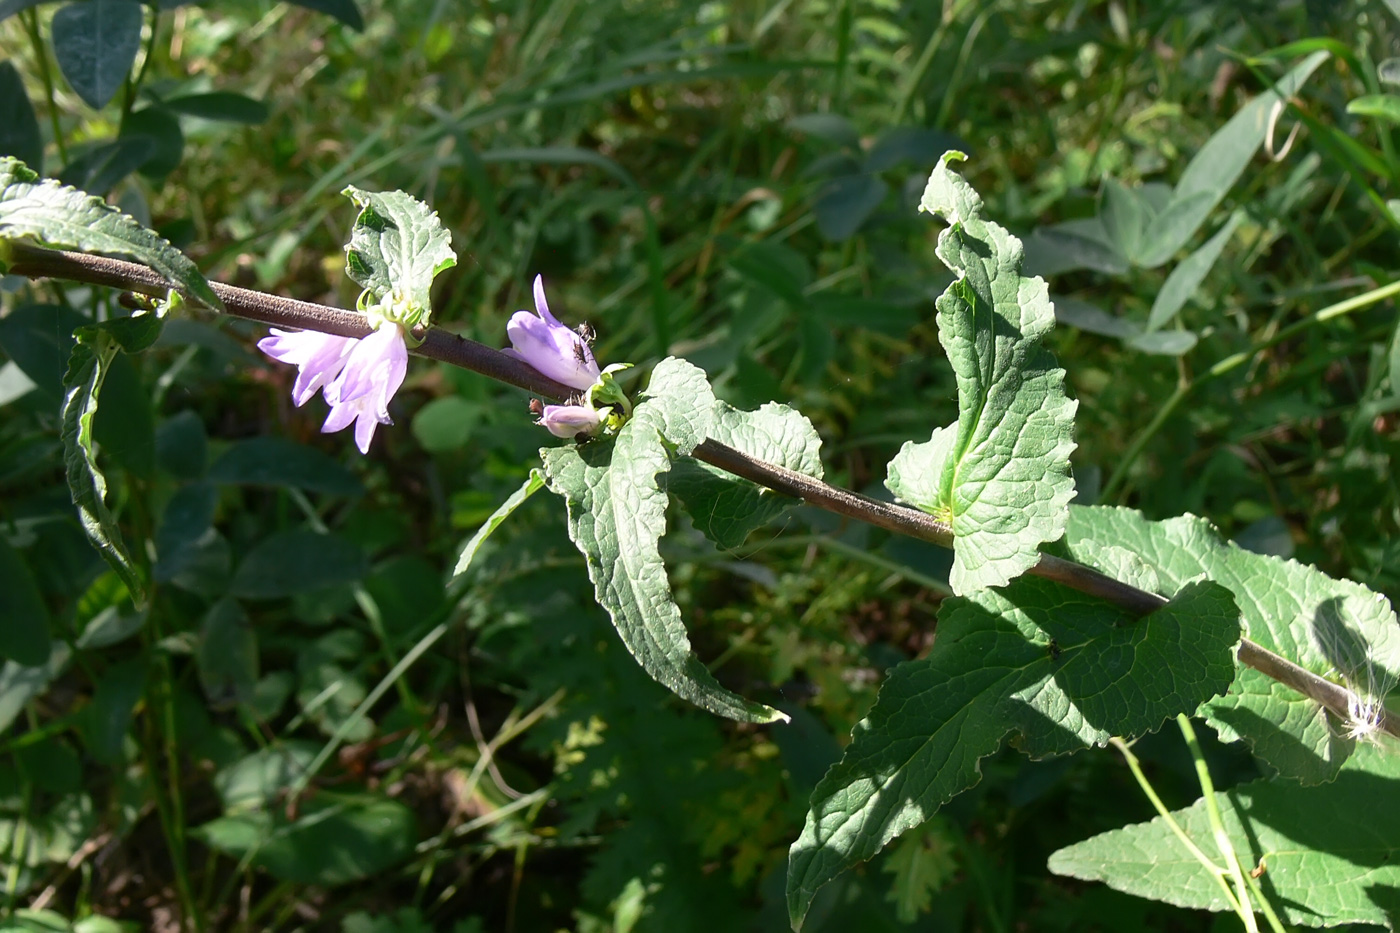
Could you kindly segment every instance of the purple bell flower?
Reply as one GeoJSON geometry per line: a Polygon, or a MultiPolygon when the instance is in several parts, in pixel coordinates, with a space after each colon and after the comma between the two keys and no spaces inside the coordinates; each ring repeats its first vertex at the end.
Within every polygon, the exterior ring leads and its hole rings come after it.
{"type": "Polygon", "coordinates": [[[504,353],[523,361],[547,377],[577,390],[586,390],[598,380],[600,370],[586,341],[577,333],[561,323],[549,312],[540,275],[534,281],[534,293],[537,315],[524,310],[514,313],[507,325],[507,334],[512,345],[504,353]]]}
{"type": "Polygon", "coordinates": [[[300,408],[321,388],[327,385],[338,376],[358,341],[354,338],[347,338],[314,331],[288,331],[272,328],[269,335],[258,342],[257,347],[273,359],[298,367],[298,374],[293,387],[292,396],[295,405],[300,408]]]}
{"type": "Polygon", "coordinates": [[[301,406],[320,388],[331,407],[322,429],[323,434],[338,431],[355,422],[355,442],[362,453],[367,453],[377,424],[392,424],[387,405],[404,381],[407,365],[407,350],[402,326],[386,321],[364,339],[343,338],[312,331],[288,332],[273,330],[271,336],[259,341],[258,347],[274,359],[297,365],[299,370],[293,393],[294,404],[301,406]]]}
{"type": "Polygon", "coordinates": [[[537,423],[545,427],[552,434],[561,438],[572,439],[581,434],[593,434],[599,429],[601,422],[600,414],[592,408],[584,405],[546,405],[537,423]]]}
{"type": "Polygon", "coordinates": [[[338,431],[355,422],[355,442],[362,453],[367,455],[377,424],[393,424],[387,405],[404,381],[407,365],[407,351],[402,328],[391,322],[382,325],[370,335],[358,341],[339,377],[326,387],[324,395],[331,408],[321,430],[324,434],[338,431]]]}

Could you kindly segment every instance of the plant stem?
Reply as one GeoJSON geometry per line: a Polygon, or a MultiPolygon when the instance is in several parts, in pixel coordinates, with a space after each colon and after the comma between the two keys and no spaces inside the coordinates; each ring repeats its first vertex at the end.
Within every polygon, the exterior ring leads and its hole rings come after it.
{"type": "MultiPolygon", "coordinates": [[[[878,500],[756,458],[708,438],[690,453],[696,459],[822,509],[890,531],[951,548],[954,536],[951,526],[913,508],[878,500]]],[[[8,273],[33,277],[55,277],[135,291],[152,297],[164,297],[172,287],[159,274],[144,266],[105,257],[43,249],[15,239],[8,273]]],[[[363,314],[216,283],[210,285],[232,315],[280,327],[292,327],[357,338],[371,333],[363,314]]],[[[527,364],[490,347],[435,328],[420,333],[423,342],[413,351],[416,355],[464,368],[550,399],[567,399],[575,390],[544,377],[527,364]]],[[[1028,572],[1106,600],[1142,617],[1167,604],[1164,597],[1135,588],[1077,562],[1044,555],[1028,572]]],[[[1316,701],[1346,720],[1353,703],[1361,702],[1349,690],[1307,670],[1246,638],[1239,643],[1238,660],[1316,701]]],[[[1308,319],[1313,323],[1343,314],[1400,291],[1400,282],[1330,307],[1308,319]]],[[[1380,730],[1400,737],[1400,716],[1384,710],[1380,730]]]]}
{"type": "Polygon", "coordinates": [[[1247,933],[1258,933],[1258,926],[1249,895],[1249,889],[1232,843],[1225,829],[1209,770],[1196,735],[1188,717],[1184,714],[1177,714],[1177,721],[1190,751],[1202,792],[1209,824],[1218,849],[1234,882],[1238,903],[1237,912],[1245,926],[1247,933]]]}
{"type": "Polygon", "coordinates": [[[1112,500],[1123,485],[1128,471],[1147,444],[1191,391],[1238,368],[1253,359],[1256,355],[1317,325],[1370,306],[1400,293],[1400,280],[1333,304],[1280,330],[1268,337],[1258,339],[1247,349],[1231,355],[1217,362],[1196,379],[1182,382],[1159,410],[1152,420],[1132,441],[1105,484],[1101,496],[1104,501],[1112,500]]]}
{"type": "Polygon", "coordinates": [[[1198,862],[1209,871],[1219,884],[1230,909],[1238,913],[1241,905],[1225,879],[1227,869],[1215,864],[1189,837],[1157,794],[1142,769],[1139,761],[1125,741],[1114,736],[1108,743],[1120,752],[1144,794],[1167,826],[1198,862]]]}

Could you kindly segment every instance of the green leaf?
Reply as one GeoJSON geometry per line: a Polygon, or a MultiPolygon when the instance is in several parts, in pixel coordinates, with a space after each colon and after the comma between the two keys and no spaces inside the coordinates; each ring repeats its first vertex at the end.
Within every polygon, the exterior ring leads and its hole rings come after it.
{"type": "Polygon", "coordinates": [[[1243,213],[1236,211],[1214,236],[1175,267],[1167,278],[1153,303],[1146,327],[1148,332],[1155,331],[1171,322],[1198,288],[1218,259],[1224,247],[1243,218],[1243,213]]]}
{"type": "Polygon", "coordinates": [[[0,347],[40,391],[57,402],[63,397],[63,380],[75,342],[74,331],[91,321],[67,306],[27,303],[12,307],[8,314],[0,318],[0,347]]]}
{"type": "Polygon", "coordinates": [[[164,107],[152,106],[133,111],[124,121],[121,130],[121,138],[148,142],[150,154],[138,166],[139,172],[148,179],[161,182],[174,171],[182,160],[185,140],[178,118],[164,107]]]}
{"type": "Polygon", "coordinates": [[[167,99],[163,103],[165,108],[176,113],[208,120],[254,125],[264,123],[270,114],[267,105],[261,101],[233,92],[208,92],[167,99]]]}
{"type": "Polygon", "coordinates": [[[876,175],[867,173],[835,177],[824,184],[813,202],[813,213],[819,230],[827,240],[841,242],[853,236],[883,202],[889,190],[888,185],[876,175]]]}
{"type": "Polygon", "coordinates": [[[818,888],[852,865],[870,858],[889,840],[925,822],[944,803],[979,780],[980,760],[998,751],[1012,733],[1020,734],[1019,747],[1035,759],[1105,743],[1113,735],[1140,735],[1226,689],[1234,672],[1231,649],[1240,638],[1236,610],[1225,587],[1203,581],[1187,585],[1172,602],[1138,622],[1125,610],[1044,579],[1027,576],[1000,590],[983,590],[970,597],[945,599],[939,612],[938,635],[927,658],[905,663],[893,669],[868,717],[857,725],[842,760],[828,772],[813,793],[804,830],[790,852],[787,892],[791,920],[798,926],[818,888]]]}
{"type": "Polygon", "coordinates": [[[212,784],[226,812],[232,813],[273,807],[285,791],[296,784],[317,754],[318,746],[305,740],[291,740],[264,747],[224,767],[213,776],[212,784]]]}
{"type": "Polygon", "coordinates": [[[1275,87],[1255,97],[1211,137],[1186,167],[1173,192],[1172,200],[1150,225],[1138,264],[1146,268],[1154,268],[1166,262],[1187,243],[1243,173],[1268,133],[1270,112],[1282,101],[1292,97],[1330,53],[1317,50],[1277,81],[1275,87]]]}
{"type": "Polygon", "coordinates": [[[118,183],[147,163],[157,153],[157,141],[151,137],[143,135],[126,135],[114,140],[92,146],[61,169],[59,179],[62,183],[103,197],[118,183]]]}
{"type": "Polygon", "coordinates": [[[341,463],[318,449],[276,437],[260,437],[234,443],[209,468],[207,478],[214,483],[261,485],[298,488],[329,495],[356,496],[363,494],[363,486],[355,475],[341,463]]]}
{"type": "Polygon", "coordinates": [[[545,476],[540,471],[532,469],[524,484],[507,498],[477,530],[462,549],[453,571],[454,578],[466,571],[483,543],[519,506],[545,485],[545,476]]]}
{"type": "Polygon", "coordinates": [[[746,700],[721,686],[691,651],[684,625],[672,594],[657,544],[665,529],[667,498],[658,477],[672,468],[668,447],[685,456],[706,437],[713,424],[714,398],[703,371],[681,360],[669,357],[657,365],[632,417],[612,441],[544,450],[542,454],[549,488],[567,499],[569,534],[585,557],[598,601],[609,613],[624,644],[650,676],[686,700],[718,715],[746,722],[769,722],[787,718],[780,711],[746,700]]]}
{"type": "MultiPolygon", "coordinates": [[[[1072,556],[1113,575],[1114,568],[1100,565],[1085,543],[1116,545],[1133,551],[1156,572],[1164,596],[1203,574],[1229,588],[1233,594],[1248,638],[1321,676],[1339,677],[1346,685],[1378,703],[1400,672],[1400,625],[1385,598],[1354,582],[1332,579],[1315,568],[1289,560],[1252,553],[1222,540],[1209,521],[1189,515],[1155,523],[1132,509],[1073,506],[1065,542],[1072,556]]],[[[1327,712],[1318,704],[1257,671],[1241,665],[1227,694],[1204,704],[1199,712],[1226,741],[1244,740],[1255,754],[1285,776],[1308,783],[1332,780],[1356,744],[1329,724],[1327,712]]]]}
{"type": "Polygon", "coordinates": [[[133,0],[83,0],[65,5],[54,14],[51,25],[54,56],[64,76],[81,99],[94,109],[100,109],[108,103],[125,81],[140,47],[143,16],[141,5],[133,0]]]}
{"type": "Polygon", "coordinates": [[[132,722],[135,707],[144,692],[146,676],[146,660],[143,655],[111,666],[99,680],[90,704],[83,710],[84,731],[89,752],[99,763],[113,765],[122,761],[125,738],[132,722]]]}
{"type": "Polygon", "coordinates": [[[1153,212],[1137,193],[1127,188],[1114,178],[1105,177],[1100,197],[1099,215],[1108,242],[1113,244],[1119,253],[1131,261],[1135,260],[1141,247],[1147,225],[1153,212]]]}
{"type": "Polygon", "coordinates": [[[852,148],[858,148],[860,139],[858,131],[848,118],[840,114],[828,113],[809,113],[795,116],[788,120],[788,126],[802,133],[852,148]]]}
{"type": "Polygon", "coordinates": [[[353,29],[357,31],[363,31],[364,23],[362,15],[354,0],[289,0],[294,4],[302,7],[329,15],[353,29]]]}
{"type": "Polygon", "coordinates": [[[886,899],[896,904],[896,918],[903,924],[912,924],[931,908],[933,894],[952,880],[958,868],[955,857],[956,843],[942,827],[936,824],[904,836],[889,855],[883,870],[893,876],[890,893],[886,899]]]}
{"type": "Polygon", "coordinates": [[[157,562],[153,570],[154,579],[162,582],[171,580],[190,570],[199,558],[197,545],[212,527],[217,501],[217,489],[210,483],[202,482],[183,486],[170,499],[166,505],[155,540],[157,562]]]}
{"type": "Polygon", "coordinates": [[[461,449],[466,446],[488,409],[485,403],[467,399],[457,395],[448,395],[429,402],[415,413],[411,425],[412,433],[427,452],[435,453],[461,449]]]}
{"type": "MultiPolygon", "coordinates": [[[[1263,892],[1285,923],[1311,927],[1332,927],[1347,923],[1373,924],[1392,929],[1400,902],[1400,813],[1388,803],[1400,796],[1400,759],[1392,748],[1365,746],[1344,765],[1335,781],[1313,788],[1282,779],[1260,780],[1239,786],[1217,797],[1226,831],[1246,871],[1260,865],[1264,870],[1259,879],[1263,892]]],[[[1085,880],[1105,882],[1119,891],[1192,909],[1228,910],[1219,885],[1178,840],[1161,816],[1149,822],[1126,826],[1057,851],[1049,858],[1050,871],[1085,880]]],[[[1185,833],[1210,855],[1216,853],[1204,800],[1172,814],[1185,833]]]]}
{"type": "Polygon", "coordinates": [[[50,0],[0,0],[0,22],[14,15],[49,1],[50,0]]]}
{"type": "Polygon", "coordinates": [[[931,175],[919,209],[942,214],[951,225],[939,234],[937,256],[960,276],[937,301],[939,336],[956,374],[959,397],[958,425],[936,430],[926,444],[906,443],[889,467],[887,485],[897,497],[951,524],[955,539],[951,587],[958,594],[1007,583],[1039,560],[1038,545],[1061,537],[1075,485],[1068,465],[1076,404],[1063,393],[1064,372],[1040,342],[1054,325],[1054,314],[1043,279],[1021,276],[1022,244],[1002,227],[983,218],[981,198],[947,165],[961,154],[948,153],[931,175]]]}
{"type": "Polygon", "coordinates": [[[12,660],[0,667],[0,732],[6,731],[25,708],[29,701],[43,692],[48,686],[66,667],[72,656],[72,651],[66,643],[57,640],[51,643],[51,650],[47,661],[41,665],[27,666],[12,660]]]}
{"type": "Polygon", "coordinates": [[[110,328],[89,326],[79,328],[64,382],[65,393],[61,410],[62,436],[67,480],[82,528],[92,544],[127,586],[134,602],[141,604],[144,600],[145,588],[141,573],[126,550],[114,518],[105,502],[107,482],[97,463],[92,424],[97,411],[100,389],[120,345],[110,328]]]}
{"type": "Polygon", "coordinates": [[[1124,275],[1129,269],[1128,262],[1114,244],[1109,242],[1100,219],[1096,217],[1083,220],[1066,222],[1034,230],[1025,243],[1025,273],[1049,277],[1069,270],[1088,269],[1112,276],[1124,275]]]}
{"type": "Polygon", "coordinates": [[[43,139],[37,118],[18,71],[11,61],[0,62],[0,156],[12,156],[40,171],[43,157],[43,139]]]}
{"type": "Polygon", "coordinates": [[[1393,125],[1400,124],[1400,96],[1392,94],[1381,93],[1361,96],[1350,101],[1347,106],[1347,112],[1354,115],[1374,117],[1393,125]]]}
{"type": "Polygon", "coordinates": [[[24,666],[41,665],[49,658],[51,644],[48,627],[49,615],[34,577],[22,557],[11,545],[5,535],[0,535],[0,621],[0,658],[10,659],[24,666]]]}
{"type": "Polygon", "coordinates": [[[371,302],[426,311],[430,308],[430,288],[436,275],[456,264],[456,255],[450,245],[451,233],[442,226],[437,214],[420,201],[401,191],[367,192],[351,186],[341,191],[361,209],[352,229],[350,243],[346,246],[348,274],[368,291],[371,302]]]}
{"type": "Polygon", "coordinates": [[[195,654],[200,682],[206,697],[215,708],[225,708],[235,703],[250,703],[258,677],[259,663],[257,635],[241,605],[232,599],[223,599],[212,606],[201,623],[195,654]]]}
{"type": "Polygon", "coordinates": [[[231,595],[252,599],[274,599],[362,579],[368,570],[365,556],[358,545],[343,538],[302,529],[293,529],[273,534],[256,545],[240,563],[230,587],[231,595]]]}
{"type": "MultiPolygon", "coordinates": [[[[698,529],[722,548],[737,548],[753,530],[773,520],[798,501],[696,460],[684,459],[674,463],[666,479],[666,490],[680,499],[698,529]]],[[[820,479],[823,473],[820,455],[820,438],[813,426],[801,413],[778,403],[769,403],[754,412],[740,411],[719,400],[715,402],[710,438],[759,459],[820,479]]]]}
{"type": "Polygon", "coordinates": [[[193,833],[208,845],[236,860],[249,855],[252,864],[269,872],[276,879],[303,885],[336,886],[380,874],[412,853],[419,834],[413,812],[405,804],[371,793],[341,794],[322,791],[304,802],[298,821],[288,821],[282,808],[221,817],[196,828],[193,833]]]}
{"type": "Polygon", "coordinates": [[[49,180],[41,180],[21,162],[10,158],[0,158],[0,239],[30,238],[46,247],[124,256],[146,264],[170,281],[211,308],[222,310],[223,305],[193,263],[165,240],[100,199],[49,180]]]}

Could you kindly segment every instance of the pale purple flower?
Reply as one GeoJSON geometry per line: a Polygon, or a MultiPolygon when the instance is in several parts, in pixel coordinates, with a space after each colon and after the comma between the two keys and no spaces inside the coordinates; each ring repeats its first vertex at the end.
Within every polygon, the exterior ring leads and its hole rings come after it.
{"type": "Polygon", "coordinates": [[[301,407],[319,389],[329,384],[338,376],[358,342],[355,338],[347,338],[314,331],[286,331],[272,328],[269,335],[258,342],[257,347],[275,360],[298,366],[298,374],[293,387],[292,396],[295,405],[301,407]]]}
{"type": "Polygon", "coordinates": [[[537,423],[545,427],[555,436],[568,439],[574,438],[581,433],[594,434],[600,426],[600,414],[591,407],[580,405],[546,405],[543,410],[542,416],[537,423]]]}
{"type": "Polygon", "coordinates": [[[355,421],[355,441],[361,452],[367,454],[377,424],[393,424],[388,412],[388,403],[404,381],[407,365],[407,351],[402,328],[397,324],[387,321],[371,334],[357,341],[338,377],[326,387],[324,394],[331,409],[321,430],[324,434],[339,431],[355,421]]]}
{"type": "Polygon", "coordinates": [[[523,361],[547,377],[575,389],[586,390],[599,378],[600,370],[587,343],[582,336],[561,323],[550,313],[545,296],[541,277],[537,276],[533,283],[537,316],[523,310],[515,313],[507,324],[507,333],[512,345],[505,353],[523,361]]]}

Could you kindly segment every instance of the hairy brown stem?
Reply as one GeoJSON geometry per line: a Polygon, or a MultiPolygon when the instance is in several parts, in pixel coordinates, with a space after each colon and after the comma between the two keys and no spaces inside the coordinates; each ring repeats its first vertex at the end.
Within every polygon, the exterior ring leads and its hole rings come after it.
{"type": "MultiPolygon", "coordinates": [[[[720,469],[822,509],[898,533],[950,548],[954,543],[949,525],[917,510],[871,498],[756,458],[708,438],[691,455],[720,469]]],[[[41,249],[22,242],[14,242],[9,273],[31,277],[53,277],[123,289],[155,297],[165,296],[172,286],[146,266],[99,256],[41,249]]],[[[230,314],[274,326],[313,330],[349,337],[361,337],[370,333],[363,314],[213,282],[211,286],[230,314]]],[[[435,328],[422,333],[417,355],[471,370],[546,398],[563,399],[575,394],[572,389],[548,379],[523,362],[490,347],[435,328]]],[[[1311,672],[1246,638],[1242,640],[1237,655],[1240,662],[1286,685],[1346,719],[1357,698],[1348,690],[1311,672]]],[[[1134,588],[1079,563],[1044,555],[1029,572],[1112,602],[1142,617],[1166,604],[1164,597],[1134,588]]],[[[1381,729],[1400,737],[1400,718],[1386,710],[1382,714],[1381,729]]]]}

